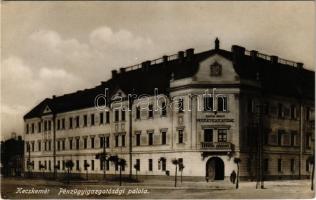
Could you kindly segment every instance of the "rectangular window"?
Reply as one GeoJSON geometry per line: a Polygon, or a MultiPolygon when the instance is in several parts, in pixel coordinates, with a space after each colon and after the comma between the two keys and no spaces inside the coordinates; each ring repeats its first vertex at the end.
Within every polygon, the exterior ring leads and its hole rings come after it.
{"type": "Polygon", "coordinates": [[[153,145],[153,132],[149,132],[148,135],[148,145],[153,145]]]}
{"type": "Polygon", "coordinates": [[[86,127],[87,125],[87,115],[82,116],[84,117],[84,122],[83,126],[86,127]]]}
{"type": "Polygon", "coordinates": [[[208,95],[209,96],[205,96],[203,99],[204,101],[203,103],[204,107],[204,111],[213,111],[213,97],[212,97],[208,95]]]}
{"type": "Polygon", "coordinates": [[[99,114],[100,120],[100,124],[103,124],[104,122],[104,113],[102,112],[100,113],[99,114]]]}
{"type": "Polygon", "coordinates": [[[38,133],[42,132],[41,131],[41,122],[38,122],[38,133]]]}
{"type": "Polygon", "coordinates": [[[161,134],[161,144],[164,145],[166,144],[166,131],[162,131],[161,134]]]}
{"type": "Polygon", "coordinates": [[[291,172],[294,172],[295,170],[295,159],[291,159],[290,162],[290,166],[291,172]]]}
{"type": "Polygon", "coordinates": [[[79,116],[76,116],[76,127],[79,128],[80,124],[80,120],[79,116]]]}
{"type": "Polygon", "coordinates": [[[115,114],[114,118],[115,117],[114,121],[117,122],[119,121],[119,110],[115,110],[114,116],[115,114]]]}
{"type": "Polygon", "coordinates": [[[106,123],[110,123],[110,112],[108,111],[106,111],[106,123]]]}
{"type": "Polygon", "coordinates": [[[178,112],[181,113],[184,111],[184,99],[183,98],[179,98],[178,101],[178,112]]]}
{"type": "Polygon", "coordinates": [[[278,105],[278,118],[283,118],[284,117],[283,106],[280,102],[278,105]]]}
{"type": "Polygon", "coordinates": [[[136,119],[140,119],[140,107],[138,107],[140,106],[136,107],[136,119]]]}
{"type": "Polygon", "coordinates": [[[91,160],[91,170],[94,171],[94,160],[91,160]]]}
{"type": "Polygon", "coordinates": [[[38,151],[41,151],[41,141],[38,141],[38,151]]]}
{"type": "Polygon", "coordinates": [[[50,159],[48,164],[50,164],[48,166],[50,172],[51,170],[51,161],[50,159]]]}
{"type": "Polygon", "coordinates": [[[63,160],[62,163],[62,170],[65,170],[65,160],[63,160]]]}
{"type": "Polygon", "coordinates": [[[122,145],[120,146],[125,147],[125,135],[121,135],[121,143],[122,145]]]}
{"type": "Polygon", "coordinates": [[[218,107],[218,111],[223,112],[227,112],[227,97],[225,96],[219,96],[218,98],[217,96],[218,107]]]}
{"type": "Polygon", "coordinates": [[[79,150],[80,146],[80,138],[76,138],[76,149],[79,150]]]}
{"type": "Polygon", "coordinates": [[[110,136],[107,136],[106,139],[106,148],[109,148],[110,146],[110,136]]]}
{"type": "Polygon", "coordinates": [[[119,164],[115,163],[115,171],[118,171],[118,165],[119,164]]]}
{"type": "Polygon", "coordinates": [[[119,136],[117,134],[115,137],[115,147],[116,147],[120,146],[118,145],[119,141],[119,136]]]}
{"type": "Polygon", "coordinates": [[[213,129],[204,129],[204,142],[213,142],[213,129]]]}
{"type": "Polygon", "coordinates": [[[65,127],[65,119],[63,117],[62,122],[62,128],[64,131],[65,127]]]}
{"type": "Polygon", "coordinates": [[[148,107],[148,118],[153,118],[153,106],[151,103],[148,107]]]}
{"type": "Polygon", "coordinates": [[[107,160],[106,163],[106,170],[108,171],[110,168],[110,161],[107,160]]]}
{"type": "Polygon", "coordinates": [[[62,140],[62,150],[65,150],[65,140],[62,140]]]}
{"type": "Polygon", "coordinates": [[[72,150],[73,146],[72,148],[72,144],[73,140],[71,139],[69,139],[69,149],[72,150]]]}
{"type": "Polygon", "coordinates": [[[73,127],[73,118],[71,116],[69,119],[69,129],[72,129],[73,127]]]}
{"type": "Polygon", "coordinates": [[[125,121],[125,110],[122,110],[121,113],[121,120],[124,121],[125,121]]]}
{"type": "Polygon", "coordinates": [[[100,137],[100,148],[103,148],[104,142],[104,137],[100,137]]]}
{"type": "Polygon", "coordinates": [[[29,132],[29,124],[26,124],[26,134],[30,133],[29,132]]]}
{"type": "Polygon", "coordinates": [[[31,132],[34,133],[34,128],[35,130],[34,126],[34,123],[32,123],[31,126],[31,132]]]}
{"type": "Polygon", "coordinates": [[[179,144],[183,143],[183,130],[181,129],[179,130],[178,131],[178,142],[179,144]]]}
{"type": "Polygon", "coordinates": [[[148,161],[148,169],[149,171],[153,171],[153,161],[154,160],[150,159],[148,161]]]}
{"type": "Polygon", "coordinates": [[[140,141],[141,136],[140,138],[141,134],[137,133],[139,134],[136,134],[136,146],[140,146],[140,143],[141,139],[140,141]]]}
{"type": "Polygon", "coordinates": [[[51,140],[49,140],[48,143],[48,149],[50,152],[51,148],[51,140]]]}
{"type": "Polygon", "coordinates": [[[60,167],[60,161],[58,159],[57,164],[57,168],[59,171],[60,167]]]}
{"type": "Polygon", "coordinates": [[[278,172],[280,172],[282,171],[282,159],[279,159],[277,160],[278,164],[277,162],[278,172]]]}
{"type": "Polygon", "coordinates": [[[227,142],[227,129],[218,129],[218,142],[227,142]]]}
{"type": "Polygon", "coordinates": [[[48,129],[50,132],[51,128],[51,121],[48,121],[48,129]]]}
{"type": "Polygon", "coordinates": [[[91,126],[94,126],[95,124],[95,115],[93,114],[90,115],[91,121],[91,126]]]}
{"type": "Polygon", "coordinates": [[[87,138],[84,138],[84,149],[88,148],[87,147],[87,138]]]}
{"type": "Polygon", "coordinates": [[[254,104],[254,100],[252,99],[248,99],[247,107],[248,113],[254,113],[254,109],[255,111],[254,106],[255,108],[254,104]]]}
{"type": "Polygon", "coordinates": [[[60,130],[60,119],[58,119],[57,122],[57,130],[60,130]]]}
{"type": "Polygon", "coordinates": [[[282,144],[282,135],[286,132],[283,130],[279,129],[278,132],[278,145],[281,146],[282,144]]]}
{"type": "MultiPolygon", "coordinates": [[[[47,121],[45,119],[44,124],[44,131],[47,131],[47,121]]],[[[28,128],[27,127],[27,129],[28,129],[28,128]]]]}
{"type": "Polygon", "coordinates": [[[60,151],[60,141],[58,139],[57,144],[57,150],[60,151]]]}
{"type": "Polygon", "coordinates": [[[88,170],[88,164],[87,160],[84,160],[84,170],[88,170]]]}
{"type": "Polygon", "coordinates": [[[94,146],[94,138],[92,137],[90,139],[91,143],[91,147],[93,150],[94,146]]]}
{"type": "Polygon", "coordinates": [[[161,109],[162,107],[161,116],[166,116],[167,114],[166,107],[166,103],[164,102],[163,101],[161,107],[162,105],[161,109]]]}
{"type": "Polygon", "coordinates": [[[138,166],[137,171],[140,171],[140,159],[136,159],[136,165],[138,166]]]}
{"type": "Polygon", "coordinates": [[[76,170],[79,171],[80,169],[80,164],[79,160],[76,160],[76,170]]]}

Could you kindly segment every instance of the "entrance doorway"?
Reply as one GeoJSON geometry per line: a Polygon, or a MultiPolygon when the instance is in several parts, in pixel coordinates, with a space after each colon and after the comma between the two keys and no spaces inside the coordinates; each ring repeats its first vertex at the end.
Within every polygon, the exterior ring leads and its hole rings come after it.
{"type": "Polygon", "coordinates": [[[217,157],[213,157],[209,159],[206,164],[206,179],[207,181],[220,180],[224,180],[224,163],[221,158],[217,157]]]}

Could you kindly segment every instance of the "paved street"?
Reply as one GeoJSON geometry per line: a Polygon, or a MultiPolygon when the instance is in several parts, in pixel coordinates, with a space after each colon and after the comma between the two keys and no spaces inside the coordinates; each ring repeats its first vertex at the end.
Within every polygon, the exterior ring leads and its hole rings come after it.
{"type": "Polygon", "coordinates": [[[101,182],[97,181],[79,182],[73,182],[68,185],[57,181],[53,181],[34,179],[3,178],[1,184],[1,192],[2,198],[90,198],[105,198],[118,199],[133,198],[137,199],[141,198],[166,199],[203,199],[226,198],[239,198],[237,199],[251,198],[313,198],[314,194],[310,189],[310,180],[280,181],[271,181],[265,182],[265,189],[255,189],[255,182],[240,182],[240,189],[236,190],[233,184],[226,181],[210,182],[191,182],[187,181],[182,183],[178,183],[178,187],[174,188],[174,182],[170,180],[162,180],[150,179],[142,181],[139,183],[125,183],[120,187],[117,182],[101,182]],[[38,192],[42,194],[33,194],[38,192]]]}

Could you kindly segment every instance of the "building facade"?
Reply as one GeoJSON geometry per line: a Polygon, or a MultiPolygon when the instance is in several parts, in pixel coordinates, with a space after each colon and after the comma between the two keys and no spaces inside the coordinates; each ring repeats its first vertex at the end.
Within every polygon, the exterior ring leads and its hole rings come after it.
{"type": "Polygon", "coordinates": [[[139,166],[137,174],[142,175],[174,175],[175,167],[172,163],[173,159],[181,160],[184,166],[183,176],[204,178],[208,180],[220,180],[230,176],[233,171],[237,171],[236,158],[240,159],[240,177],[254,179],[261,171],[265,179],[274,178],[295,178],[309,176],[311,172],[307,157],[313,154],[314,132],[314,72],[304,68],[302,63],[297,63],[272,56],[265,55],[255,51],[248,51],[238,45],[233,45],[231,51],[221,50],[217,39],[214,49],[199,53],[194,53],[194,48],[152,61],[146,61],[141,64],[112,71],[112,78],[93,88],[45,99],[24,116],[25,126],[25,169],[30,171],[51,174],[55,171],[59,175],[66,172],[66,161],[72,160],[74,164],[72,173],[79,175],[91,174],[102,177],[104,171],[108,174],[117,174],[120,167],[108,161],[102,162],[96,155],[105,152],[108,156],[115,155],[125,160],[127,165],[122,168],[123,174],[135,173],[135,163],[139,166]]]}

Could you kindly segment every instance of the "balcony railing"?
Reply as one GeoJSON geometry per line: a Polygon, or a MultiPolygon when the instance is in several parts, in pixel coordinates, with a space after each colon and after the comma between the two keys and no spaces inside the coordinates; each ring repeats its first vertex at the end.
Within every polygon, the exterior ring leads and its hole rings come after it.
{"type": "Polygon", "coordinates": [[[231,150],[232,148],[232,144],[229,142],[201,142],[201,148],[207,150],[231,150]]]}

